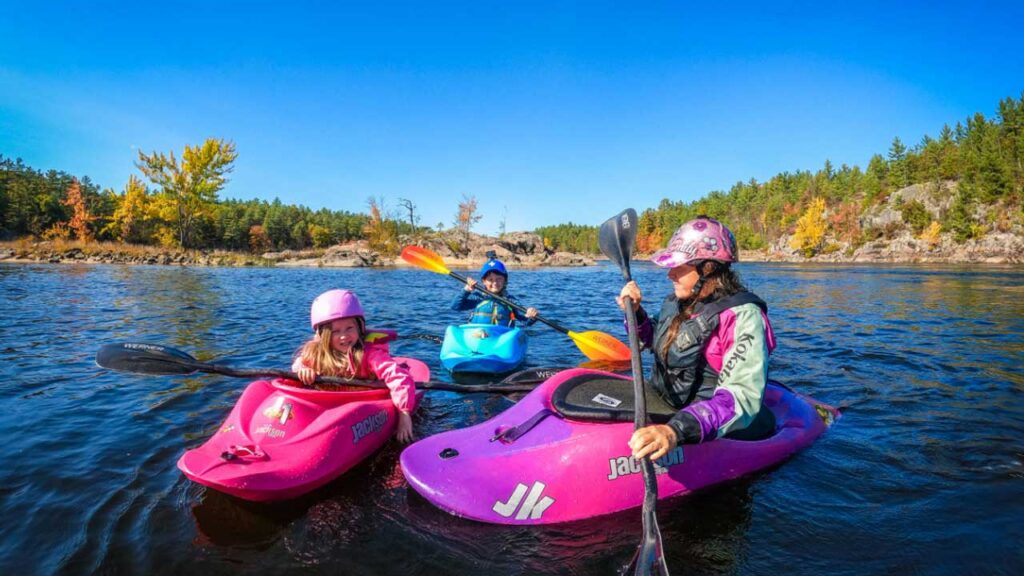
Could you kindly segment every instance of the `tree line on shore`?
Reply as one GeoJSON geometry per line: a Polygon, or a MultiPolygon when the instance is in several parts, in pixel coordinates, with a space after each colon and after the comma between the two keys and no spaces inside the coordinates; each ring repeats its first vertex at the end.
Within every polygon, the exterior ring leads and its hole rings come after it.
{"type": "MultiPolygon", "coordinates": [[[[0,237],[28,237],[50,240],[106,241],[184,249],[222,249],[260,253],[272,250],[322,248],[354,240],[368,240],[372,248],[397,254],[399,236],[430,230],[421,226],[414,202],[400,198],[397,209],[386,210],[383,198],[368,198],[366,214],[324,209],[315,211],[300,205],[288,205],[279,201],[223,199],[218,198],[237,157],[233,142],[208,138],[202,145],[185,147],[180,159],[173,153],[140,153],[136,165],[147,181],[131,174],[123,190],[102,189],[87,176],[80,179],[60,170],[39,171],[24,164],[22,160],[0,157],[0,237]]],[[[475,197],[463,196],[452,228],[459,232],[454,241],[461,246],[468,243],[469,230],[480,218],[475,197]]]]}
{"type": "MultiPolygon", "coordinates": [[[[936,137],[926,135],[911,148],[895,137],[886,156],[874,154],[866,169],[826,161],[820,170],[779,173],[766,181],[738,182],[726,192],[716,190],[693,202],[663,199],[657,207],[642,210],[636,246],[647,253],[661,247],[680,224],[702,213],[728,222],[743,249],[765,249],[787,235],[791,246],[809,256],[828,250],[827,236],[855,245],[907,228],[920,238],[933,238],[945,231],[961,242],[994,231],[1007,231],[1024,222],[1024,93],[1019,100],[1010,97],[1000,101],[994,119],[977,113],[951,127],[945,124],[936,137]],[[903,222],[881,228],[861,226],[862,214],[885,201],[895,191],[914,183],[927,185],[937,194],[954,182],[955,198],[937,219],[917,200],[898,205],[903,222]]],[[[100,187],[85,176],[80,179],[60,170],[39,171],[0,154],[0,236],[113,241],[178,248],[218,248],[259,253],[271,250],[318,248],[363,238],[385,253],[397,251],[399,235],[426,233],[432,228],[420,226],[415,203],[401,198],[396,209],[387,210],[383,198],[369,198],[366,213],[311,208],[261,200],[219,199],[238,153],[230,140],[209,139],[200,145],[185,147],[180,159],[173,153],[139,152],[136,165],[146,181],[132,174],[121,191],[100,187]]],[[[535,229],[552,250],[598,254],[597,226],[569,223],[535,229]]],[[[475,196],[463,196],[451,228],[458,231],[454,241],[467,244],[470,230],[480,217],[475,196]]]]}
{"type": "MultiPolygon", "coordinates": [[[[726,192],[716,190],[693,202],[662,200],[658,206],[641,211],[637,243],[638,250],[648,253],[663,247],[680,224],[704,213],[728,223],[742,248],[754,250],[768,248],[787,235],[791,247],[809,256],[829,250],[828,236],[856,245],[905,230],[929,241],[945,231],[961,242],[994,231],[1007,231],[1024,223],[1024,93],[1019,99],[1007,98],[999,102],[996,116],[990,119],[978,112],[953,126],[944,125],[937,137],[923,136],[920,142],[910,148],[896,136],[886,155],[874,154],[865,169],[844,164],[836,168],[828,159],[818,171],[782,172],[763,182],[738,182],[726,192]],[[912,184],[925,184],[935,194],[943,194],[950,182],[955,184],[953,202],[936,220],[917,199],[898,206],[903,222],[879,227],[861,226],[862,214],[886,201],[891,193],[912,184]]],[[[598,253],[596,226],[565,224],[537,229],[552,247],[598,253]]]]}

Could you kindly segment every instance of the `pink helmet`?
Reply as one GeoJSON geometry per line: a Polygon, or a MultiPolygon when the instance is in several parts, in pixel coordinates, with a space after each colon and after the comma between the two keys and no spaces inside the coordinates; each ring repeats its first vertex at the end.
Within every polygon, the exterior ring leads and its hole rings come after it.
{"type": "Polygon", "coordinates": [[[717,220],[704,216],[700,216],[695,219],[685,223],[674,233],[666,248],[656,252],[650,260],[660,267],[670,268],[706,260],[713,260],[723,263],[738,262],[738,252],[735,237],[727,227],[717,220]]]}
{"type": "Polygon", "coordinates": [[[314,331],[322,324],[343,318],[352,317],[364,318],[364,311],[359,300],[353,291],[338,289],[333,289],[319,295],[312,303],[310,317],[312,327],[314,331]]]}

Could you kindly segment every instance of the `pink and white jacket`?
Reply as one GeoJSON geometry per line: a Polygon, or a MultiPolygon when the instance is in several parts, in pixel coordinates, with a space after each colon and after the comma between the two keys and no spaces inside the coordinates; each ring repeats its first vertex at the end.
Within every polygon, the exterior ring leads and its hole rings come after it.
{"type": "Polygon", "coordinates": [[[681,410],[669,422],[682,442],[693,443],[707,441],[747,427],[760,412],[767,381],[769,354],[777,345],[767,314],[767,307],[761,299],[748,292],[741,293],[699,307],[693,316],[682,323],[665,356],[662,352],[673,318],[679,314],[679,302],[673,295],[666,299],[657,318],[648,317],[642,308],[638,311],[638,332],[642,345],[655,351],[655,365],[652,371],[650,383],[666,401],[681,410]]]}
{"type": "MultiPolygon", "coordinates": [[[[396,361],[392,357],[389,352],[388,339],[379,335],[384,330],[372,331],[368,330],[363,342],[363,356],[362,361],[356,370],[355,379],[379,380],[385,383],[389,390],[392,401],[398,410],[405,413],[411,413],[415,408],[416,404],[415,383],[410,373],[396,361]]],[[[292,371],[296,372],[303,367],[309,367],[300,355],[293,360],[292,371]]],[[[354,361],[354,355],[350,348],[348,359],[351,365],[354,361]]]]}

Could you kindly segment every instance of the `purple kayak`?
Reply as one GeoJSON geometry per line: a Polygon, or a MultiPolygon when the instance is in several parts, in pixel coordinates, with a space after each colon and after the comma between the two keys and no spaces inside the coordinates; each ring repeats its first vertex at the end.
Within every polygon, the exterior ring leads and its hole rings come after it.
{"type": "MultiPolygon", "coordinates": [[[[401,455],[401,467],[411,486],[436,506],[455,515],[490,523],[509,524],[549,524],[579,520],[642,506],[644,491],[642,474],[626,443],[632,432],[632,381],[619,375],[594,370],[570,369],[553,376],[508,410],[479,425],[426,438],[406,448],[401,455]]],[[[796,393],[778,383],[769,382],[764,399],[769,425],[762,439],[721,438],[704,444],[680,446],[656,462],[659,499],[681,495],[770,467],[813,443],[839,416],[838,410],[796,393]]],[[[665,421],[674,411],[650,391],[646,400],[652,421],[665,421]]]]}

